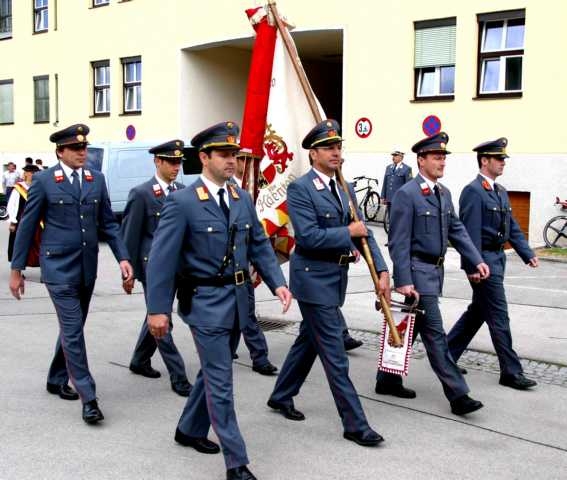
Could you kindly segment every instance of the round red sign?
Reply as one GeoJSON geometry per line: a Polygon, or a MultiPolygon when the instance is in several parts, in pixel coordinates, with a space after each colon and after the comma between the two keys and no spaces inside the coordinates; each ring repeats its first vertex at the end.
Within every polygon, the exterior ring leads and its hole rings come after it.
{"type": "Polygon", "coordinates": [[[358,119],[355,125],[355,132],[358,137],[363,138],[367,138],[371,133],[373,128],[370,119],[365,117],[361,117],[363,118],[358,119]]]}

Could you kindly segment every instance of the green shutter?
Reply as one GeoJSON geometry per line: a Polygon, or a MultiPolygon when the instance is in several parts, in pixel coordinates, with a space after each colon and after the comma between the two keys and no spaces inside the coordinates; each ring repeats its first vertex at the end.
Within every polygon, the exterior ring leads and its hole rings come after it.
{"type": "Polygon", "coordinates": [[[429,28],[415,29],[415,68],[433,67],[438,66],[451,65],[455,65],[456,33],[456,25],[442,26],[429,28]]]}

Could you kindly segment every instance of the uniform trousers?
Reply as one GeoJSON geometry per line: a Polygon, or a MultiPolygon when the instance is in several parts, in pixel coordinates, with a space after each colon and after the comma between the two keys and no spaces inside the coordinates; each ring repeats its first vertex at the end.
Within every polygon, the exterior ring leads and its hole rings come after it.
{"type": "MultiPolygon", "coordinates": [[[[420,335],[433,370],[441,382],[445,395],[450,402],[468,393],[469,389],[459,369],[449,351],[440,310],[438,296],[434,295],[421,295],[418,308],[424,310],[425,314],[417,314],[414,329],[414,341],[420,335]]],[[[378,371],[376,379],[380,383],[401,384],[402,380],[399,375],[378,371]]]]}
{"type": "Polygon", "coordinates": [[[234,320],[233,328],[191,326],[191,330],[200,360],[201,368],[197,375],[196,380],[178,423],[178,429],[186,435],[193,437],[206,437],[211,426],[219,439],[224,456],[227,469],[249,464],[245,444],[238,425],[234,408],[232,358],[236,348],[238,338],[240,334],[237,313],[234,320]]]}
{"type": "Polygon", "coordinates": [[[48,373],[47,383],[60,385],[65,384],[70,380],[80,397],[83,403],[96,399],[96,386],[89,370],[84,335],[84,329],[94,285],[54,284],[48,283],[46,286],[55,308],[59,323],[60,333],[56,343],[55,354],[48,373]]]}
{"type": "Polygon", "coordinates": [[[345,351],[342,333],[343,325],[343,319],[338,306],[319,305],[298,301],[303,320],[300,325],[299,333],[287,356],[279,375],[273,392],[270,399],[278,403],[286,405],[293,405],[293,397],[298,394],[310,371],[317,355],[321,360],[335,403],[343,424],[344,431],[351,432],[365,431],[370,428],[358,396],[348,374],[349,366],[348,358],[345,351]]]}
{"type": "Polygon", "coordinates": [[[491,273],[489,278],[478,283],[470,283],[473,290],[472,302],[448,334],[448,342],[451,355],[457,361],[485,321],[487,325],[499,362],[501,375],[516,375],[523,371],[519,358],[512,346],[512,338],[510,328],[510,322],[504,286],[504,276],[491,273]]]}
{"type": "MultiPolygon", "coordinates": [[[[151,363],[151,358],[158,348],[165,365],[169,373],[171,382],[175,383],[188,380],[183,359],[174,342],[172,335],[173,323],[170,318],[168,333],[162,339],[156,340],[149,331],[146,316],[144,319],[131,361],[131,363],[137,366],[147,365],[151,363]]],[[[146,284],[142,283],[144,295],[144,300],[147,301],[146,284]]]]}

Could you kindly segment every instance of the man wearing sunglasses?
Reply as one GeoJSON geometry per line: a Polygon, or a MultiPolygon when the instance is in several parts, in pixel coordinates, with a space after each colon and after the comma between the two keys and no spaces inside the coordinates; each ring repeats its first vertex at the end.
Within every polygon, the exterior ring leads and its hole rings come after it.
{"type": "Polygon", "coordinates": [[[46,286],[55,308],[59,322],[60,332],[47,379],[47,391],[66,400],[76,400],[80,398],[83,404],[82,417],[87,424],[100,422],[104,417],[97,403],[95,382],[89,370],[83,329],[96,279],[99,237],[107,242],[120,265],[120,270],[124,280],[132,279],[133,271],[128,259],[128,253],[120,237],[119,226],[112,212],[104,177],[101,173],[85,169],[88,126],[78,123],[50,135],[50,141],[56,144],[56,154],[60,163],[37,174],[29,191],[25,214],[18,229],[11,267],[10,290],[18,301],[24,293],[24,279],[22,275],[37,226],[43,220],[44,227],[40,247],[41,280],[46,286]],[[70,379],[75,391],[67,384],[70,379]]]}

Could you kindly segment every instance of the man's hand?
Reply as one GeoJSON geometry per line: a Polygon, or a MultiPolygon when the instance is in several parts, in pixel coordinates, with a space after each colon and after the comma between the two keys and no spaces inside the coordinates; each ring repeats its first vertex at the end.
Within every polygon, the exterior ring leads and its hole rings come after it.
{"type": "Polygon", "coordinates": [[[286,313],[291,305],[292,301],[292,295],[288,288],[284,286],[283,286],[276,288],[275,293],[280,300],[282,304],[283,308],[282,313],[286,313]]]}
{"type": "Polygon", "coordinates": [[[480,275],[480,279],[482,280],[487,279],[490,275],[490,270],[487,264],[483,262],[484,263],[481,263],[476,266],[477,270],[480,275]]]}
{"type": "Polygon", "coordinates": [[[150,333],[157,339],[161,339],[168,333],[169,327],[169,319],[168,315],[164,314],[148,314],[147,321],[150,333]]]}
{"type": "Polygon", "coordinates": [[[480,273],[477,272],[472,274],[467,274],[467,276],[470,282],[475,283],[480,283],[481,279],[481,277],[480,273]]]}
{"type": "Polygon", "coordinates": [[[347,227],[349,231],[350,236],[354,238],[363,237],[367,237],[368,235],[367,229],[365,224],[361,221],[357,221],[355,222],[351,222],[347,227]]]}
{"type": "Polygon", "coordinates": [[[20,270],[11,270],[9,286],[10,290],[12,294],[16,299],[20,300],[25,291],[24,278],[20,270]]]}
{"type": "Polygon", "coordinates": [[[417,290],[416,291],[413,284],[410,285],[407,285],[399,287],[396,288],[396,291],[406,297],[411,297],[415,298],[417,303],[419,300],[419,294],[417,290]]]}
{"type": "Polygon", "coordinates": [[[532,258],[528,261],[527,265],[532,268],[536,268],[539,267],[539,260],[537,256],[532,258]]]}
{"type": "Polygon", "coordinates": [[[133,269],[129,261],[125,260],[123,260],[119,262],[123,283],[124,282],[133,280],[134,272],[133,274],[133,269]]]}
{"type": "Polygon", "coordinates": [[[124,280],[122,284],[123,290],[124,290],[126,294],[130,295],[132,292],[134,287],[135,281],[133,278],[130,280],[124,280]]]}
{"type": "Polygon", "coordinates": [[[9,231],[11,232],[15,232],[16,230],[16,228],[17,224],[15,223],[10,223],[9,227],[9,231]]]}
{"type": "Polygon", "coordinates": [[[378,294],[384,296],[388,304],[391,304],[391,296],[390,277],[388,271],[383,271],[379,273],[379,281],[378,286],[379,290],[378,294]]]}
{"type": "Polygon", "coordinates": [[[356,250],[355,250],[351,253],[354,255],[355,259],[354,263],[358,263],[359,262],[361,258],[361,254],[360,251],[356,250]]]}

